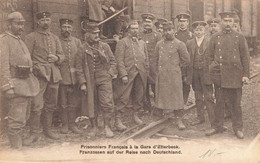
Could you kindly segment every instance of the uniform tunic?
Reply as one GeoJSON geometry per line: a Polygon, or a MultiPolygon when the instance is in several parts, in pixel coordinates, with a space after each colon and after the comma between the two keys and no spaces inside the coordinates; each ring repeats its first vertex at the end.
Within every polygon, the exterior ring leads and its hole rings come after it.
{"type": "Polygon", "coordinates": [[[79,94],[80,94],[77,83],[75,72],[76,54],[78,50],[81,45],[81,41],[80,40],[76,38],[71,36],[67,38],[60,36],[60,40],[63,51],[65,56],[65,60],[60,65],[60,70],[62,78],[62,81],[60,82],[59,93],[59,105],[63,108],[74,109],[78,107],[79,106],[80,98],[79,94]]]}
{"type": "Polygon", "coordinates": [[[155,106],[162,109],[174,110],[178,110],[183,109],[184,105],[183,98],[181,73],[181,69],[180,64],[184,67],[188,66],[190,59],[189,55],[186,48],[185,44],[177,39],[175,39],[170,41],[166,40],[162,40],[158,42],[155,49],[155,53],[157,54],[158,72],[156,83],[155,106]]]}
{"type": "Polygon", "coordinates": [[[15,36],[8,32],[6,32],[0,36],[0,40],[1,70],[1,89],[4,96],[5,91],[12,89],[14,90],[14,97],[9,99],[9,98],[2,96],[2,102],[6,102],[6,100],[9,104],[8,108],[4,108],[2,103],[0,104],[2,105],[1,109],[7,109],[8,123],[8,134],[12,135],[21,134],[22,130],[26,123],[26,121],[29,117],[29,111],[30,107],[31,97],[35,96],[39,91],[39,83],[36,77],[30,71],[28,76],[24,77],[17,77],[23,74],[17,74],[17,66],[29,66],[32,71],[32,62],[30,54],[24,42],[19,37],[15,36]]]}

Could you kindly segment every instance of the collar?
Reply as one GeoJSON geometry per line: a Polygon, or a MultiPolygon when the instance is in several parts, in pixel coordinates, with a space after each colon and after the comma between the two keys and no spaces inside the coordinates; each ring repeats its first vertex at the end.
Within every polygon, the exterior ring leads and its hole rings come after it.
{"type": "Polygon", "coordinates": [[[224,29],[223,28],[222,33],[227,34],[229,34],[233,32],[232,28],[230,31],[228,31],[224,29]]]}
{"type": "Polygon", "coordinates": [[[197,45],[200,47],[200,46],[202,43],[204,39],[205,35],[200,38],[195,37],[197,45]]]}
{"type": "Polygon", "coordinates": [[[38,29],[37,32],[41,34],[48,35],[50,35],[50,30],[44,31],[40,29],[38,29]]]}
{"type": "Polygon", "coordinates": [[[5,33],[16,39],[20,40],[21,39],[20,36],[16,36],[11,33],[8,31],[5,32],[5,33]]]}
{"type": "Polygon", "coordinates": [[[184,32],[186,32],[188,29],[189,28],[183,29],[179,28],[179,31],[184,32]]]}
{"type": "Polygon", "coordinates": [[[71,41],[72,39],[72,37],[70,36],[66,38],[65,37],[61,35],[60,38],[61,39],[65,41],[71,41]]]}
{"type": "Polygon", "coordinates": [[[135,42],[139,41],[138,40],[138,38],[137,37],[133,37],[129,35],[128,34],[129,39],[135,42]]]}

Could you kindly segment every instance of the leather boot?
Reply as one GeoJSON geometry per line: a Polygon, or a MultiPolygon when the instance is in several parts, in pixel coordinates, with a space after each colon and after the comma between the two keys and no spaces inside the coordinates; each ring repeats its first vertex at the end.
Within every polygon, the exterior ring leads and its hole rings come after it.
{"type": "Polygon", "coordinates": [[[179,117],[178,119],[177,117],[177,125],[179,130],[184,130],[186,127],[183,122],[182,120],[183,119],[179,117]]]}
{"type": "Polygon", "coordinates": [[[120,113],[116,113],[115,122],[115,128],[116,126],[117,130],[122,131],[126,130],[128,128],[122,123],[121,118],[121,114],[120,113]]]}
{"type": "Polygon", "coordinates": [[[88,134],[91,138],[92,137],[96,136],[98,128],[97,127],[97,126],[95,118],[90,118],[91,125],[92,127],[89,132],[88,134]]]}
{"type": "Polygon", "coordinates": [[[44,134],[48,137],[52,139],[57,140],[59,139],[59,136],[51,131],[52,121],[53,116],[53,112],[49,112],[43,111],[43,124],[44,134]]]}
{"type": "Polygon", "coordinates": [[[22,147],[22,139],[20,135],[18,134],[16,135],[8,135],[11,147],[11,148],[20,150],[22,147]]]}
{"type": "Polygon", "coordinates": [[[34,142],[36,142],[39,138],[39,133],[38,133],[40,129],[40,114],[35,113],[31,113],[30,120],[30,135],[29,137],[24,139],[23,141],[23,145],[25,146],[29,146],[30,145],[34,142]]]}
{"type": "Polygon", "coordinates": [[[84,132],[78,128],[75,122],[76,117],[76,113],[73,109],[73,111],[69,111],[69,115],[68,113],[69,117],[69,129],[73,131],[72,132],[76,134],[80,134],[84,132]]]}
{"type": "Polygon", "coordinates": [[[68,126],[68,109],[67,108],[63,108],[61,115],[62,126],[60,132],[63,134],[68,134],[69,131],[68,126]]]}
{"type": "Polygon", "coordinates": [[[134,112],[133,116],[134,122],[138,125],[142,124],[143,122],[138,116],[138,112],[134,112]]]}
{"type": "Polygon", "coordinates": [[[108,118],[106,118],[104,119],[105,127],[105,133],[107,138],[111,138],[115,135],[114,134],[111,129],[110,126],[110,120],[112,119],[108,118]]]}

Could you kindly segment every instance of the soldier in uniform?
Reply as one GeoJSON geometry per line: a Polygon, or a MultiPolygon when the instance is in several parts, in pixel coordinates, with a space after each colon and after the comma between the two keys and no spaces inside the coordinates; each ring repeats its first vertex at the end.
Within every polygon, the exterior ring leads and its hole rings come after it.
{"type": "Polygon", "coordinates": [[[38,28],[33,32],[29,34],[25,37],[25,42],[31,54],[33,63],[33,71],[34,75],[38,78],[40,85],[40,91],[38,95],[33,99],[32,103],[32,107],[30,121],[30,127],[31,135],[24,142],[25,145],[28,145],[37,140],[39,136],[40,130],[40,117],[42,112],[42,119],[44,134],[48,137],[52,139],[59,139],[59,136],[51,130],[53,113],[57,107],[59,82],[62,80],[59,68],[60,63],[64,60],[64,56],[59,38],[57,36],[50,32],[51,16],[50,12],[41,12],[36,14],[38,28]]]}
{"type": "Polygon", "coordinates": [[[154,97],[155,89],[156,68],[156,58],[159,58],[154,55],[156,55],[154,51],[155,49],[156,43],[160,41],[162,38],[161,34],[158,32],[153,30],[153,21],[155,18],[156,17],[152,14],[148,13],[145,13],[141,15],[143,24],[143,29],[141,33],[140,31],[140,38],[146,43],[147,47],[148,54],[149,60],[149,74],[147,82],[146,96],[146,100],[147,100],[149,106],[151,106],[151,104],[150,97],[154,97]]]}
{"type": "Polygon", "coordinates": [[[163,24],[164,35],[164,39],[160,41],[156,44],[155,51],[157,69],[156,82],[155,105],[156,107],[164,110],[164,114],[168,115],[174,113],[177,118],[177,123],[178,129],[182,130],[186,128],[182,120],[184,107],[184,103],[182,94],[182,84],[181,69],[181,65],[184,67],[188,66],[190,61],[190,57],[187,50],[185,44],[181,41],[175,38],[174,34],[175,30],[174,26],[171,22],[167,22],[163,24]]]}
{"type": "MultiPolygon", "coordinates": [[[[175,37],[186,44],[187,40],[189,40],[193,38],[192,33],[189,31],[188,26],[189,28],[189,23],[190,15],[186,13],[181,13],[176,16],[176,17],[178,21],[178,27],[179,27],[176,33],[175,32],[175,37]]],[[[186,81],[187,75],[187,70],[184,68],[182,68],[182,72],[183,88],[183,96],[184,104],[186,104],[187,103],[190,91],[190,84],[192,83],[188,83],[187,79],[186,81]]]]}
{"type": "Polygon", "coordinates": [[[83,115],[87,115],[90,119],[92,128],[89,134],[91,136],[95,136],[97,131],[97,126],[96,122],[97,116],[97,109],[100,108],[102,112],[104,118],[105,130],[106,137],[113,137],[114,135],[111,130],[110,123],[113,117],[114,107],[113,94],[112,83],[112,79],[116,78],[117,74],[116,66],[116,62],[112,52],[108,44],[100,41],[99,34],[100,31],[96,23],[92,22],[88,22],[86,26],[86,34],[85,32],[86,41],[79,49],[76,59],[76,73],[79,83],[79,87],[82,92],[84,92],[82,102],[83,115]]]}
{"type": "Polygon", "coordinates": [[[213,19],[209,19],[207,22],[208,26],[209,24],[209,28],[210,36],[211,36],[216,33],[219,32],[220,32],[220,25],[219,27],[220,20],[217,18],[211,18],[213,19]]]}
{"type": "Polygon", "coordinates": [[[30,53],[24,42],[21,40],[20,36],[24,29],[24,24],[25,20],[21,13],[17,12],[11,12],[7,18],[7,22],[8,30],[4,33],[0,35],[0,41],[1,69],[1,87],[2,101],[6,101],[10,104],[8,108],[1,108],[4,109],[8,109],[7,113],[8,121],[7,125],[8,127],[8,136],[12,148],[20,149],[22,146],[22,139],[23,129],[29,116],[31,104],[31,98],[36,95],[39,91],[39,83],[36,77],[32,73],[32,68],[33,64],[32,62],[30,53]]]}
{"type": "Polygon", "coordinates": [[[215,116],[214,126],[210,130],[205,133],[207,137],[208,136],[219,133],[223,132],[224,106],[225,102],[229,102],[231,107],[232,121],[232,126],[234,131],[236,135],[239,139],[243,139],[244,136],[242,131],[243,127],[241,105],[242,89],[243,83],[249,83],[249,54],[248,50],[244,36],[239,33],[232,30],[233,20],[234,13],[230,12],[224,12],[220,13],[221,19],[221,23],[222,31],[213,35],[210,40],[209,47],[209,57],[210,63],[209,68],[211,79],[213,80],[214,84],[216,99],[216,106],[214,114],[215,116]]]}
{"type": "Polygon", "coordinates": [[[209,40],[210,39],[205,36],[205,27],[207,23],[203,21],[197,21],[192,24],[193,31],[195,36],[196,37],[192,39],[187,41],[186,45],[191,59],[191,63],[188,70],[187,80],[191,80],[193,91],[194,89],[196,105],[197,113],[197,120],[191,123],[194,125],[200,124],[205,122],[205,114],[204,105],[205,103],[211,125],[213,125],[214,107],[213,88],[212,81],[210,80],[208,64],[207,60],[208,52],[208,46],[209,40]]]}
{"type": "Polygon", "coordinates": [[[162,34],[163,34],[163,25],[161,25],[165,22],[167,22],[167,20],[163,18],[159,18],[158,17],[157,22],[154,23],[155,27],[156,27],[156,31],[162,34]]]}
{"type": "Polygon", "coordinates": [[[61,75],[62,77],[62,81],[60,82],[59,93],[59,100],[58,104],[62,110],[61,116],[62,124],[61,133],[65,133],[64,134],[68,133],[69,129],[78,134],[83,133],[77,127],[75,123],[77,109],[79,109],[80,100],[79,91],[75,74],[75,62],[76,54],[78,50],[81,45],[81,41],[78,39],[70,35],[73,29],[72,27],[73,21],[70,19],[60,19],[60,25],[61,31],[60,40],[61,44],[65,57],[65,59],[63,63],[61,63],[60,68],[61,75]]]}
{"type": "Polygon", "coordinates": [[[133,107],[134,111],[133,118],[136,124],[140,124],[144,122],[138,117],[138,111],[143,109],[143,104],[145,96],[145,92],[146,88],[149,64],[148,55],[146,45],[143,40],[138,40],[139,25],[137,21],[133,21],[129,24],[128,31],[128,36],[122,39],[117,43],[115,55],[117,61],[118,67],[118,71],[119,75],[118,78],[118,83],[115,88],[118,93],[118,99],[116,103],[116,122],[115,124],[118,130],[122,130],[126,129],[126,126],[122,124],[121,119],[120,121],[121,114],[123,110],[127,105],[130,98],[131,93],[133,93],[133,107]]]}

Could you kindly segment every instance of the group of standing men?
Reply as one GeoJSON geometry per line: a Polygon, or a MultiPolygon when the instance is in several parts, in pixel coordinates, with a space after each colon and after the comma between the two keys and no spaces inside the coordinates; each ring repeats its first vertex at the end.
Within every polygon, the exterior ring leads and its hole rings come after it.
{"type": "Polygon", "coordinates": [[[234,132],[238,138],[243,138],[242,125],[241,99],[243,83],[249,83],[249,56],[246,41],[242,34],[232,29],[236,15],[232,12],[220,13],[221,20],[213,19],[208,21],[210,34],[206,35],[206,21],[197,21],[192,23],[193,34],[188,29],[190,15],[185,13],[177,15],[179,28],[176,32],[173,22],[165,19],[158,19],[156,26],[159,31],[153,30],[153,23],[155,16],[151,14],[142,14],[143,29],[140,33],[138,21],[128,22],[127,35],[117,42],[114,56],[108,44],[101,41],[99,36],[100,30],[96,22],[87,22],[85,34],[86,41],[82,44],[80,40],[71,36],[73,21],[69,19],[60,19],[61,35],[58,37],[50,32],[51,16],[50,12],[42,12],[36,14],[38,29],[26,36],[23,42],[20,37],[23,30],[25,20],[20,12],[13,12],[7,17],[8,30],[1,35],[1,79],[2,99],[9,102],[8,111],[8,137],[13,148],[19,148],[23,145],[29,145],[38,140],[41,131],[40,122],[42,122],[44,134],[51,139],[59,139],[59,135],[51,130],[53,114],[58,105],[62,110],[61,116],[62,124],[61,133],[66,134],[70,130],[79,134],[83,132],[74,123],[79,108],[81,115],[87,115],[90,119],[91,124],[90,135],[95,136],[97,132],[97,110],[101,111],[104,119],[106,137],[113,137],[114,133],[111,129],[111,120],[115,118],[115,127],[120,131],[126,130],[127,126],[121,121],[122,115],[127,105],[132,104],[133,112],[132,118],[137,125],[143,123],[138,113],[143,110],[145,101],[151,104],[150,97],[155,97],[155,107],[163,110],[164,114],[177,117],[177,125],[180,130],[187,128],[182,121],[184,106],[187,102],[191,84],[195,94],[198,119],[191,124],[195,125],[205,122],[204,111],[204,105],[206,106],[212,129],[206,132],[208,136],[224,131],[223,122],[225,105],[230,107],[234,132]],[[21,133],[29,117],[30,121],[30,136],[22,140],[21,133]],[[223,30],[215,30],[218,25],[223,30]],[[216,99],[216,105],[214,101],[214,92],[216,99]]]}

